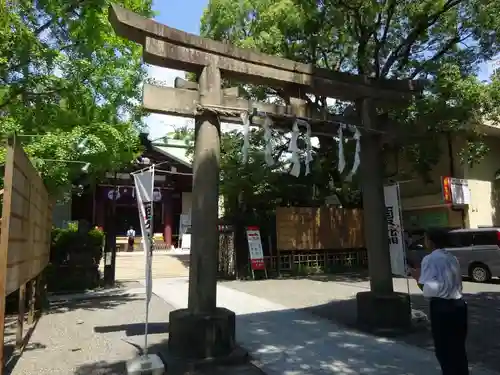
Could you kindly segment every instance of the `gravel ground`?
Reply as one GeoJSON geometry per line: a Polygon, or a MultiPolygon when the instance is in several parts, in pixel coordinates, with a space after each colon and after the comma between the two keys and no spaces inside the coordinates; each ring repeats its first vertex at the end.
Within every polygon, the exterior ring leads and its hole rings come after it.
{"type": "MultiPolygon", "coordinates": [[[[41,375],[45,374],[58,375],[100,375],[125,374],[124,362],[136,356],[138,350],[123,340],[143,346],[145,303],[143,294],[131,294],[126,296],[104,297],[53,304],[49,312],[42,316],[33,333],[29,344],[11,371],[11,375],[41,375]]],[[[168,314],[173,308],[154,295],[150,307],[150,333],[148,337],[151,345],[165,343],[168,336],[168,314]]],[[[128,288],[139,288],[135,291],[142,290],[139,283],[127,285],[128,288]]]]}
{"type": "MultiPolygon", "coordinates": [[[[275,302],[291,308],[304,310],[319,316],[356,329],[356,302],[355,297],[357,292],[369,289],[369,283],[366,277],[355,275],[345,277],[338,275],[331,277],[312,279],[286,279],[251,281],[238,281],[224,282],[225,286],[275,302]]],[[[469,361],[495,371],[500,371],[500,313],[500,280],[496,280],[491,284],[481,284],[464,282],[464,296],[468,303],[469,311],[468,353],[469,361]]],[[[400,336],[396,339],[431,350],[433,346],[430,330],[424,328],[412,333],[400,336]]],[[[410,282],[410,292],[412,296],[412,305],[414,309],[428,313],[428,303],[414,282],[410,282]]],[[[405,279],[394,279],[394,286],[396,291],[407,293],[408,287],[405,279]]]]}
{"type": "MultiPolygon", "coordinates": [[[[42,316],[33,331],[30,341],[20,357],[15,357],[7,366],[6,374],[11,375],[126,375],[126,361],[137,356],[138,350],[131,343],[142,347],[144,343],[144,323],[145,310],[144,289],[140,283],[128,282],[121,285],[121,290],[113,290],[114,296],[103,294],[97,297],[83,299],[73,296],[67,301],[51,302],[51,309],[42,316]]],[[[162,299],[153,294],[150,305],[148,345],[150,353],[165,353],[167,348],[169,312],[174,309],[162,299]]],[[[235,366],[206,367],[201,371],[189,371],[189,375],[264,375],[257,367],[248,363],[235,366]]],[[[10,331],[14,332],[15,322],[9,322],[10,331]]],[[[12,333],[5,339],[12,340],[12,333]]]]}

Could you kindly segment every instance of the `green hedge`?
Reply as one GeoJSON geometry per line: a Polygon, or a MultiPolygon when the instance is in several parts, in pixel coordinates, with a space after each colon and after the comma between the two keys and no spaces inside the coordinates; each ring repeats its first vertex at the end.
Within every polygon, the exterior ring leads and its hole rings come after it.
{"type": "Polygon", "coordinates": [[[50,259],[50,263],[46,272],[48,290],[51,292],[78,292],[97,287],[99,284],[99,273],[98,268],[101,260],[104,240],[104,233],[98,229],[93,229],[86,233],[78,232],[78,225],[72,224],[66,229],[54,228],[52,232],[52,238],[50,259]]]}
{"type": "Polygon", "coordinates": [[[54,228],[52,232],[51,255],[51,263],[55,265],[70,265],[72,264],[81,266],[99,264],[102,257],[102,250],[104,238],[104,232],[96,229],[92,229],[87,233],[83,233],[79,232],[77,226],[73,224],[66,229],[54,228]]]}

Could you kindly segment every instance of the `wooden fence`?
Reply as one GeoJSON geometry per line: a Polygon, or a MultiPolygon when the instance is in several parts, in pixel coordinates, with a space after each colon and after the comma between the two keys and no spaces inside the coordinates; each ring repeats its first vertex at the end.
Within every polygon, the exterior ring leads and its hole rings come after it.
{"type": "Polygon", "coordinates": [[[276,212],[276,252],[270,256],[267,261],[270,268],[278,271],[293,272],[300,272],[309,270],[316,272],[339,270],[351,270],[357,268],[366,268],[368,263],[363,230],[363,214],[362,210],[327,207],[279,207],[276,212]]]}
{"type": "MultiPolygon", "coordinates": [[[[7,143],[7,150],[5,167],[0,243],[0,322],[4,322],[5,312],[5,300],[8,295],[19,290],[19,305],[18,324],[16,336],[16,346],[20,350],[25,342],[23,326],[26,301],[26,294],[27,288],[29,293],[29,320],[32,324],[35,319],[36,299],[42,295],[40,276],[49,261],[52,220],[51,204],[47,190],[40,176],[31,163],[20,145],[16,144],[15,138],[10,138],[7,143]]],[[[0,329],[0,342],[2,346],[0,350],[1,362],[0,374],[3,374],[3,367],[4,325],[0,329]]]]}
{"type": "Polygon", "coordinates": [[[277,249],[282,250],[304,250],[308,251],[315,250],[334,250],[364,248],[365,246],[363,228],[363,214],[362,210],[356,209],[347,209],[331,207],[320,207],[316,208],[308,207],[278,207],[276,213],[277,249]]]}

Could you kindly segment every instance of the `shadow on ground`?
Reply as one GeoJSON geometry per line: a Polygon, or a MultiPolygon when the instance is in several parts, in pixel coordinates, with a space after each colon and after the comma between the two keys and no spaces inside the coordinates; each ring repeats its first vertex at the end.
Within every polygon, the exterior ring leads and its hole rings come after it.
{"type": "Polygon", "coordinates": [[[189,268],[190,262],[190,254],[183,254],[169,253],[168,256],[170,256],[179,260],[185,268],[189,268]]]}
{"type": "MultiPolygon", "coordinates": [[[[496,371],[500,370],[500,342],[498,338],[500,334],[500,293],[494,292],[481,292],[473,294],[465,294],[464,297],[468,303],[469,325],[467,348],[470,363],[476,363],[496,371]]],[[[331,320],[354,329],[358,329],[357,323],[356,300],[352,298],[347,300],[335,301],[325,304],[302,309],[317,316],[331,320]]],[[[429,325],[410,333],[397,335],[397,339],[412,345],[418,346],[433,351],[433,344],[429,325]]],[[[429,311],[428,303],[421,294],[411,294],[412,308],[424,312],[428,317],[429,311]]]]}
{"type": "Polygon", "coordinates": [[[9,315],[4,318],[4,343],[3,352],[5,367],[5,373],[9,374],[15,366],[17,362],[21,357],[22,353],[33,350],[45,349],[47,347],[43,344],[38,342],[31,342],[31,337],[38,323],[39,315],[37,314],[33,324],[29,324],[26,318],[23,325],[23,337],[21,346],[22,350],[16,348],[17,317],[17,315],[9,315]]]}
{"type": "Polygon", "coordinates": [[[107,296],[80,297],[72,300],[61,300],[50,302],[50,309],[44,313],[46,314],[63,313],[63,312],[72,310],[81,309],[91,311],[105,309],[112,309],[119,305],[135,300],[144,300],[144,296],[129,294],[120,295],[111,297],[107,296]]]}
{"type": "MultiPolygon", "coordinates": [[[[242,315],[237,316],[237,340],[253,353],[258,353],[258,362],[263,365],[265,370],[275,370],[281,373],[336,374],[349,374],[396,375],[402,374],[427,375],[440,374],[432,352],[420,351],[416,346],[432,349],[430,334],[427,330],[400,336],[395,339],[391,339],[367,335],[357,330],[356,323],[356,309],[355,298],[302,309],[294,309],[242,315]],[[354,329],[348,330],[339,329],[336,325],[329,324],[327,320],[332,320],[354,329]],[[413,345],[399,345],[396,340],[405,342],[413,345]]],[[[471,363],[478,363],[497,371],[500,367],[500,344],[496,339],[500,334],[500,294],[489,292],[465,295],[469,306],[469,355],[471,363]]],[[[70,301],[56,308],[62,309],[83,308],[89,310],[89,314],[97,314],[100,309],[113,307],[131,300],[130,296],[126,297],[120,296],[114,298],[106,297],[84,301],[70,301]]],[[[77,375],[120,375],[125,373],[125,362],[112,363],[101,361],[82,365],[73,373],[77,375]]],[[[92,329],[98,334],[105,334],[111,332],[123,332],[123,341],[132,336],[141,336],[144,332],[144,326],[139,323],[101,326],[95,325],[92,329]]],[[[197,374],[253,374],[260,374],[259,370],[249,366],[212,369],[197,374]]],[[[151,324],[149,332],[153,335],[168,332],[168,322],[151,324]]],[[[166,353],[168,341],[164,340],[149,347],[150,353],[166,353]]],[[[427,304],[421,295],[412,295],[413,307],[427,311],[427,304]]]]}
{"type": "Polygon", "coordinates": [[[357,271],[338,273],[312,274],[307,276],[299,277],[296,278],[303,279],[307,279],[317,281],[328,282],[332,281],[337,282],[343,282],[352,283],[368,281],[370,280],[367,270],[360,270],[357,271]]]}
{"type": "MultiPolygon", "coordinates": [[[[415,369],[428,368],[433,370],[428,374],[438,374],[437,365],[429,352],[429,357],[424,359],[415,347],[397,345],[392,341],[351,331],[340,330],[326,321],[306,312],[293,309],[237,316],[237,340],[245,343],[245,347],[254,353],[258,353],[257,362],[263,366],[264,371],[278,371],[278,373],[339,374],[351,374],[367,373],[378,375],[412,374],[415,369]],[[414,363],[408,362],[408,351],[417,350],[417,353],[409,356],[414,359],[414,363]],[[285,323],[286,335],[282,332],[285,323]]],[[[80,366],[74,374],[80,375],[103,374],[119,374],[125,367],[124,363],[112,363],[99,362],[80,366]]],[[[260,370],[248,365],[237,368],[233,367],[206,370],[197,372],[190,372],[190,374],[261,374],[260,370]]],[[[150,346],[149,353],[159,353],[162,358],[168,357],[166,340],[158,344],[150,346]]],[[[126,332],[136,329],[126,326],[96,327],[96,332],[108,332],[120,329],[126,332]]]]}

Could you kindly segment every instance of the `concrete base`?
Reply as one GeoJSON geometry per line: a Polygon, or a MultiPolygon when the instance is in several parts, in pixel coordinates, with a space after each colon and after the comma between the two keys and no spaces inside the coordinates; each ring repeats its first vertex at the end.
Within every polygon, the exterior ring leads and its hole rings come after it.
{"type": "Polygon", "coordinates": [[[371,331],[393,331],[410,330],[412,326],[412,316],[409,295],[401,293],[394,293],[382,295],[371,291],[357,293],[356,297],[357,303],[357,321],[359,326],[371,331]]]}
{"type": "Polygon", "coordinates": [[[171,356],[190,361],[195,360],[203,360],[229,356],[234,350],[236,346],[235,341],[235,313],[225,308],[217,308],[212,314],[195,314],[187,309],[180,309],[171,312],[169,316],[169,340],[168,344],[169,354],[171,356]]]}
{"type": "Polygon", "coordinates": [[[164,365],[160,357],[154,354],[150,354],[135,358],[131,360],[126,363],[127,375],[164,375],[165,371],[164,365]]]}

